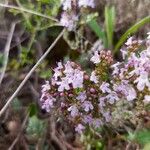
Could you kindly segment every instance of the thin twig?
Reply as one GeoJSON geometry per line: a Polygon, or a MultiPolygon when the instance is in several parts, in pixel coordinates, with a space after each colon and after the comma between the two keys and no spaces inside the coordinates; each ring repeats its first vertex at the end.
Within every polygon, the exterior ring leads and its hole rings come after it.
{"type": "Polygon", "coordinates": [[[56,44],[60,38],[61,38],[64,33],[65,29],[63,29],[63,30],[58,36],[55,40],[47,50],[37,62],[32,68],[29,72],[25,77],[16,90],[13,94],[8,100],[4,106],[1,110],[0,113],[0,118],[2,115],[5,111],[9,105],[12,101],[17,95],[27,81],[35,70],[45,58],[56,44]]]}
{"type": "Polygon", "coordinates": [[[32,14],[45,18],[49,19],[53,21],[58,22],[58,20],[52,17],[42,14],[38,12],[36,12],[32,10],[27,9],[22,7],[22,8],[11,5],[4,4],[0,3],[0,7],[2,7],[14,9],[21,11],[22,11],[32,14]]]}
{"type": "Polygon", "coordinates": [[[8,36],[7,41],[4,52],[4,60],[3,64],[4,62],[3,66],[0,78],[0,86],[4,77],[7,66],[9,54],[10,47],[11,43],[15,28],[16,22],[13,22],[11,25],[11,27],[10,32],[8,36]]]}
{"type": "Polygon", "coordinates": [[[21,129],[17,136],[11,145],[8,149],[8,150],[12,150],[15,145],[19,139],[24,129],[29,116],[29,114],[28,112],[22,124],[21,129]]]}

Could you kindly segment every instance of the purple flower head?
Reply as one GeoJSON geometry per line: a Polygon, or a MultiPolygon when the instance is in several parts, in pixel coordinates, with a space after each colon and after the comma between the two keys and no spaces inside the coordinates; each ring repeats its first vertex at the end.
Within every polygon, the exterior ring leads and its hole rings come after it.
{"type": "Polygon", "coordinates": [[[48,112],[50,112],[51,108],[55,107],[54,106],[54,102],[57,100],[50,95],[45,93],[44,95],[43,93],[40,100],[42,101],[42,109],[44,109],[48,112]]]}
{"type": "Polygon", "coordinates": [[[59,92],[63,92],[65,90],[70,90],[70,86],[71,84],[73,88],[81,88],[83,87],[84,73],[83,71],[79,70],[79,68],[76,69],[75,67],[77,66],[72,66],[72,64],[69,60],[64,66],[64,71],[60,70],[59,69],[58,71],[58,67],[60,68],[62,68],[62,66],[60,63],[59,65],[57,68],[53,69],[55,70],[54,77],[54,78],[58,80],[57,82],[56,80],[56,84],[58,85],[58,90],[59,92]],[[58,79],[58,77],[60,77],[59,81],[58,79]]]}
{"type": "Polygon", "coordinates": [[[64,73],[67,74],[73,74],[74,72],[74,70],[70,61],[67,61],[65,65],[64,64],[65,68],[64,73]]]}
{"type": "Polygon", "coordinates": [[[91,125],[93,123],[93,119],[92,116],[88,115],[86,115],[85,117],[84,115],[83,122],[86,124],[91,125]]]}
{"type": "Polygon", "coordinates": [[[106,122],[110,122],[111,121],[111,117],[110,112],[103,112],[103,116],[104,116],[106,122]]]}
{"type": "Polygon", "coordinates": [[[71,31],[75,30],[77,21],[78,21],[78,16],[76,16],[76,15],[72,13],[71,15],[71,13],[69,14],[66,12],[64,12],[64,14],[63,12],[60,20],[60,24],[65,27],[70,31],[71,31]]]}
{"type": "Polygon", "coordinates": [[[78,124],[76,128],[75,127],[75,131],[79,133],[80,134],[84,133],[83,132],[84,129],[85,131],[85,126],[81,125],[83,124],[78,124]]]}
{"type": "Polygon", "coordinates": [[[72,9],[72,5],[71,4],[72,0],[63,0],[62,2],[63,6],[63,10],[68,10],[72,9]]]}
{"type": "Polygon", "coordinates": [[[102,121],[99,119],[93,119],[94,121],[93,120],[93,125],[95,129],[98,128],[100,128],[101,125],[103,125],[102,121]]]}
{"type": "Polygon", "coordinates": [[[77,69],[76,68],[73,75],[73,79],[72,82],[73,88],[82,88],[83,87],[84,73],[84,72],[77,69]]]}
{"type": "Polygon", "coordinates": [[[113,68],[113,72],[112,75],[118,75],[119,73],[119,69],[120,71],[119,67],[121,63],[119,62],[116,63],[112,65],[111,64],[111,68],[113,68]]]}
{"type": "Polygon", "coordinates": [[[85,101],[87,97],[86,92],[85,90],[84,92],[80,92],[78,96],[77,95],[76,99],[81,101],[81,102],[85,101]]]}
{"type": "Polygon", "coordinates": [[[61,81],[59,81],[58,80],[57,85],[59,85],[58,90],[59,92],[63,92],[65,90],[69,90],[70,88],[70,86],[69,86],[67,78],[63,77],[65,78],[61,78],[61,81]]]}
{"type": "Polygon", "coordinates": [[[73,105],[69,107],[68,110],[71,114],[72,117],[74,117],[78,116],[79,112],[78,107],[77,109],[76,105],[73,105]]]}
{"type": "Polygon", "coordinates": [[[94,107],[93,106],[91,102],[89,101],[84,101],[82,105],[83,109],[87,112],[90,112],[88,111],[93,110],[94,107]]]}
{"type": "Polygon", "coordinates": [[[42,93],[45,92],[49,91],[51,88],[49,81],[46,81],[44,85],[42,85],[42,93]]]}
{"type": "Polygon", "coordinates": [[[99,97],[99,104],[98,104],[101,110],[102,109],[103,109],[104,106],[106,106],[105,101],[106,97],[99,97]]]}
{"type": "Polygon", "coordinates": [[[140,91],[144,90],[144,89],[146,85],[149,89],[150,87],[150,83],[148,75],[148,73],[144,71],[142,72],[141,73],[139,77],[137,77],[137,79],[133,82],[136,83],[137,83],[137,89],[140,91]]]}
{"type": "Polygon", "coordinates": [[[126,97],[125,98],[129,101],[131,101],[135,99],[137,95],[137,94],[134,88],[130,85],[129,86],[128,80],[122,80],[120,84],[114,84],[113,87],[114,91],[117,93],[123,94],[121,95],[126,97]]]}
{"type": "Polygon", "coordinates": [[[106,97],[108,101],[110,104],[114,104],[114,102],[119,100],[118,96],[116,92],[113,91],[106,96],[106,97]]]}
{"type": "Polygon", "coordinates": [[[129,86],[128,89],[127,100],[130,101],[134,100],[135,99],[137,95],[135,89],[133,87],[129,86]]]}
{"type": "Polygon", "coordinates": [[[110,93],[111,91],[110,87],[109,89],[110,84],[109,83],[103,82],[100,87],[100,90],[104,93],[110,93]]]}

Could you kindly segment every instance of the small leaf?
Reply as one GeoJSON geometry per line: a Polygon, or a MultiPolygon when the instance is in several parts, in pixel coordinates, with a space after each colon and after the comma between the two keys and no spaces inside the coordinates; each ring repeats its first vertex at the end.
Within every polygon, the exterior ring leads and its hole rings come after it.
{"type": "Polygon", "coordinates": [[[109,8],[107,5],[105,8],[105,25],[107,37],[109,49],[110,48],[114,47],[113,46],[113,36],[115,24],[115,8],[113,7],[109,8]]]}
{"type": "Polygon", "coordinates": [[[44,126],[47,124],[43,123],[45,122],[37,118],[37,116],[33,116],[29,118],[29,120],[27,128],[27,134],[31,136],[39,138],[39,136],[41,136],[43,134],[46,127],[44,126]]]}
{"type": "Polygon", "coordinates": [[[93,21],[92,19],[89,23],[88,21],[88,25],[93,31],[97,36],[98,38],[99,36],[99,40],[100,38],[103,42],[105,47],[107,47],[107,42],[106,38],[105,33],[101,27],[100,26],[94,18],[93,21]]]}
{"type": "Polygon", "coordinates": [[[30,104],[29,109],[28,107],[29,116],[31,117],[37,114],[37,106],[34,104],[30,104]]]}

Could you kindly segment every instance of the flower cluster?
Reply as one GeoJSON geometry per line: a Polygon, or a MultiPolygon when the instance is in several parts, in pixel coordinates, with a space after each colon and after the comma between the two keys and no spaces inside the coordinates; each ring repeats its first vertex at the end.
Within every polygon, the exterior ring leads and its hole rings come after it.
{"type": "Polygon", "coordinates": [[[60,24],[65,27],[70,31],[74,31],[76,29],[77,23],[79,20],[79,16],[78,14],[80,13],[76,13],[80,11],[80,9],[89,7],[93,8],[95,7],[94,0],[76,0],[78,1],[71,0],[62,0],[63,13],[62,13],[60,21],[60,24]]]}
{"type": "Polygon", "coordinates": [[[140,48],[143,43],[144,46],[144,42],[135,40],[129,38],[126,44],[126,48],[122,52],[124,60],[121,62],[114,62],[111,51],[95,51],[94,54],[90,60],[96,65],[95,70],[92,71],[90,75],[83,71],[79,65],[73,62],[68,61],[65,65],[59,62],[57,67],[54,69],[54,73],[50,81],[46,81],[46,82],[42,87],[42,93],[41,98],[42,108],[48,112],[53,111],[58,115],[64,115],[75,127],[75,131],[81,133],[88,126],[93,128],[97,128],[104,124],[113,123],[116,118],[119,120],[124,118],[119,118],[115,116],[116,112],[122,107],[123,107],[122,115],[126,114],[129,112],[128,108],[133,109],[135,113],[144,110],[144,106],[150,103],[150,47],[148,43],[146,44],[147,46],[145,50],[141,50],[140,48]],[[138,108],[138,104],[143,107],[138,108]],[[135,104],[137,105],[130,105],[135,104]]]}

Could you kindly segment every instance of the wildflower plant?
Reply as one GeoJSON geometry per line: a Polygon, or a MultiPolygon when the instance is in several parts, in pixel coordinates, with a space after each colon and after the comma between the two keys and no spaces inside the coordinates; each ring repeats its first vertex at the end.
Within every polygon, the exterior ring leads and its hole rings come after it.
{"type": "Polygon", "coordinates": [[[115,62],[111,53],[111,51],[107,50],[95,51],[90,61],[95,64],[95,68],[90,75],[85,71],[81,69],[80,65],[74,62],[68,61],[64,64],[62,62],[58,62],[57,67],[53,69],[53,75],[51,79],[45,83],[42,87],[42,94],[40,99],[41,103],[41,107],[48,112],[54,112],[58,116],[63,114],[75,128],[78,133],[82,133],[87,127],[91,127],[95,129],[103,125],[112,124],[116,126],[128,119],[132,121],[132,117],[138,116],[141,112],[145,111],[146,106],[150,103],[150,42],[147,38],[147,41],[135,40],[131,37],[125,44],[126,46],[121,50],[123,58],[123,62],[115,62]],[[144,46],[145,50],[142,50],[144,46]]]}
{"type": "Polygon", "coordinates": [[[78,25],[85,19],[83,18],[86,18],[89,13],[88,10],[88,8],[94,8],[95,6],[94,0],[81,0],[75,1],[77,0],[62,0],[62,6],[63,12],[61,16],[60,23],[61,25],[65,27],[70,31],[74,31],[76,30],[78,25]]]}

